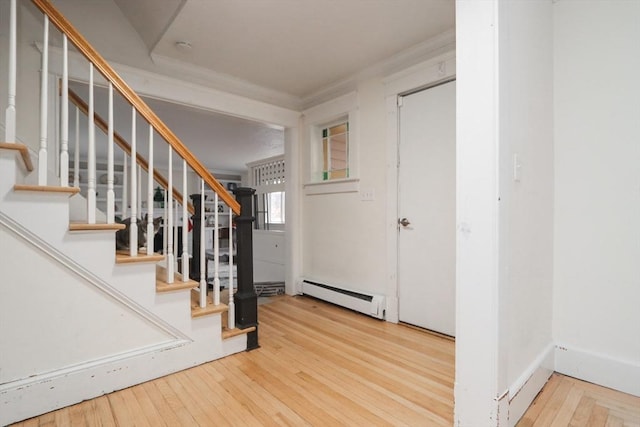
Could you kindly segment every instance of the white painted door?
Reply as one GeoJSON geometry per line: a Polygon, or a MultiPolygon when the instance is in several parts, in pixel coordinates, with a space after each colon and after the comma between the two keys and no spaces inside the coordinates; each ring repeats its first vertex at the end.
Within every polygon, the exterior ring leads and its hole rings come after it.
{"type": "Polygon", "coordinates": [[[401,321],[453,336],[455,332],[455,201],[456,197],[455,180],[455,82],[450,82],[403,97],[399,109],[400,124],[399,171],[399,204],[398,269],[399,317],[401,321]]]}

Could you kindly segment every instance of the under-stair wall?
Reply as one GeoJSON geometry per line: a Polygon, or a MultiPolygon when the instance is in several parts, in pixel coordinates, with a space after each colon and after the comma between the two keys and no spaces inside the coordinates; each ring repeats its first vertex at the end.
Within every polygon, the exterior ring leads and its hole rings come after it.
{"type": "Polygon", "coordinates": [[[0,293],[0,335],[3,339],[0,375],[0,425],[16,421],[228,355],[246,349],[246,335],[241,335],[223,340],[221,336],[222,323],[220,314],[192,318],[190,289],[156,293],[156,263],[115,265],[114,232],[69,233],[69,194],[45,194],[15,192],[12,185],[24,175],[18,155],[0,149],[0,267],[3,277],[0,293]]]}

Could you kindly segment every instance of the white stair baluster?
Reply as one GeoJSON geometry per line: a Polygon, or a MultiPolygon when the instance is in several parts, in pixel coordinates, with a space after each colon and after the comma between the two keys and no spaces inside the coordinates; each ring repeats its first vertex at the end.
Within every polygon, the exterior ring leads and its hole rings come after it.
{"type": "Polygon", "coordinates": [[[66,34],[63,34],[63,64],[61,108],[61,142],[60,165],[60,185],[64,187],[69,186],[69,169],[68,141],[69,121],[68,116],[69,112],[68,93],[68,42],[66,34]]]}
{"type": "Polygon", "coordinates": [[[139,165],[137,165],[137,188],[136,192],[137,196],[137,212],[140,216],[141,219],[142,217],[142,188],[141,184],[142,178],[142,167],[139,165]]]}
{"type": "Polygon", "coordinates": [[[166,210],[167,214],[167,249],[166,256],[167,278],[167,283],[170,284],[174,283],[175,268],[175,264],[173,248],[173,237],[174,233],[173,226],[173,179],[172,162],[173,150],[171,146],[169,146],[168,157],[168,182],[166,210]]]}
{"type": "Polygon", "coordinates": [[[205,236],[205,209],[204,180],[201,178],[201,189],[200,196],[201,194],[200,213],[200,283],[200,307],[205,309],[206,305],[207,293],[206,271],[205,236]]]}
{"type": "Polygon", "coordinates": [[[80,147],[80,127],[79,123],[80,119],[80,112],[78,107],[76,105],[75,112],[75,142],[74,147],[75,145],[74,152],[74,180],[73,187],[79,187],[79,183],[80,179],[79,172],[80,147]]]}
{"type": "Polygon", "coordinates": [[[218,195],[216,192],[214,195],[214,233],[213,240],[214,262],[214,285],[213,283],[214,296],[213,294],[214,305],[220,305],[220,290],[219,267],[219,258],[220,254],[219,241],[219,213],[217,208],[219,201],[218,195]]]}
{"type": "Polygon", "coordinates": [[[96,224],[96,161],[95,138],[94,104],[94,73],[93,64],[89,63],[89,95],[88,118],[88,181],[87,200],[88,224],[96,224]]]}
{"type": "Polygon", "coordinates": [[[179,224],[178,217],[179,219],[178,208],[179,205],[178,200],[173,199],[173,203],[174,209],[174,213],[173,242],[174,272],[178,272],[178,257],[177,255],[179,251],[178,249],[179,237],[178,239],[179,224]]]}
{"type": "Polygon", "coordinates": [[[122,220],[128,218],[128,209],[129,205],[128,203],[129,197],[128,199],[129,186],[128,177],[129,173],[128,164],[128,157],[126,153],[127,152],[123,152],[123,180],[122,203],[122,220]]]}
{"type": "Polygon", "coordinates": [[[229,262],[229,292],[228,315],[228,329],[235,329],[235,315],[234,292],[233,256],[233,212],[229,207],[229,230],[228,234],[229,262]]]}
{"type": "Polygon", "coordinates": [[[154,234],[154,220],[153,222],[154,214],[154,187],[153,171],[154,165],[153,138],[153,127],[149,124],[149,157],[148,162],[147,203],[147,240],[148,238],[147,247],[147,255],[152,255],[154,251],[154,246],[153,242],[154,234]]]}
{"type": "Polygon", "coordinates": [[[112,225],[115,221],[115,202],[114,179],[114,125],[113,102],[113,86],[111,82],[109,82],[108,99],[108,133],[107,174],[107,223],[112,225]]]}
{"type": "Polygon", "coordinates": [[[5,142],[16,142],[16,95],[17,45],[17,10],[16,0],[11,0],[10,7],[9,42],[9,58],[8,81],[8,104],[5,113],[5,142]]]}
{"type": "Polygon", "coordinates": [[[132,257],[138,255],[138,246],[137,207],[137,166],[136,127],[136,109],[132,105],[131,143],[131,156],[130,175],[131,185],[130,189],[131,211],[129,245],[129,253],[132,257]]]}
{"type": "Polygon", "coordinates": [[[181,257],[182,263],[182,281],[186,283],[189,279],[189,264],[188,241],[188,228],[189,224],[187,190],[187,162],[183,158],[183,185],[182,189],[183,193],[182,208],[182,215],[183,219],[182,226],[182,253],[181,257]]]}
{"type": "Polygon", "coordinates": [[[49,20],[47,15],[44,15],[44,22],[43,49],[42,55],[41,76],[40,111],[40,145],[38,157],[38,185],[43,186],[47,186],[47,174],[48,170],[47,159],[47,128],[48,106],[48,58],[49,20]]]}
{"type": "MultiPolygon", "coordinates": [[[[167,251],[167,243],[168,239],[167,235],[168,231],[167,224],[167,192],[165,189],[163,192],[162,216],[163,218],[163,234],[162,253],[166,255],[167,251]]],[[[166,262],[166,257],[165,260],[166,262]]]]}

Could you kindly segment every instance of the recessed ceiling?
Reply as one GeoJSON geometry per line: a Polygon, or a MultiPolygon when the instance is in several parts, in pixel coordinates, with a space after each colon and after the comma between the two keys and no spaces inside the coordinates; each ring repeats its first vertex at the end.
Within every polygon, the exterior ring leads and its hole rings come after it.
{"type": "Polygon", "coordinates": [[[240,0],[141,0],[132,1],[114,0],[149,48],[152,55],[192,65],[272,90],[298,97],[308,97],[332,84],[446,31],[454,27],[454,0],[262,0],[258,1],[240,0]],[[189,42],[193,48],[186,50],[176,48],[176,42],[189,42]]]}

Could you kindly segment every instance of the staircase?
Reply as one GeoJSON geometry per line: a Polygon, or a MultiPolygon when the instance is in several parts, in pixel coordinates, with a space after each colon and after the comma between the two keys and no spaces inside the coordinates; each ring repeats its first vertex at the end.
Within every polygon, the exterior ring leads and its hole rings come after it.
{"type": "MultiPolygon", "coordinates": [[[[250,190],[238,191],[238,203],[139,98],[46,0],[32,0],[45,15],[45,29],[49,19],[62,31],[66,50],[67,36],[120,94],[131,102],[134,115],[141,116],[169,147],[169,152],[183,159],[183,194],[173,189],[173,172],[170,164],[168,177],[161,177],[153,165],[153,157],[141,159],[134,140],[129,147],[131,217],[136,218],[143,214],[134,176],[142,176],[141,167],[148,171],[148,186],[151,190],[160,184],[182,210],[184,219],[193,208],[186,200],[186,193],[203,193],[206,185],[236,214],[233,221],[237,224],[238,292],[221,292],[216,268],[213,293],[208,291],[202,267],[200,281],[190,280],[187,255],[179,274],[174,254],[172,209],[165,211],[169,241],[161,254],[137,251],[137,235],[131,233],[131,251],[115,252],[115,233],[125,227],[113,219],[114,201],[111,195],[107,213],[96,208],[95,195],[81,196],[77,184],[69,183],[69,144],[62,129],[61,151],[52,155],[43,136],[39,143],[25,144],[18,141],[21,118],[15,115],[15,72],[9,72],[9,100],[3,123],[5,141],[0,142],[0,269],[3,278],[0,287],[0,425],[11,423],[232,354],[257,347],[257,308],[252,276],[250,190]],[[187,188],[187,167],[199,182],[198,188],[187,188]],[[84,206],[86,216],[78,222],[73,205],[84,206]]],[[[15,64],[16,0],[11,0],[11,42],[9,63],[15,64]]],[[[95,158],[88,157],[90,186],[95,182],[95,158]]],[[[68,76],[63,73],[60,94],[65,104],[68,76]]],[[[45,35],[42,75],[49,78],[46,66],[47,46],[45,35]]],[[[106,131],[112,144],[115,133],[111,121],[106,131]]],[[[113,157],[109,160],[110,188],[113,183],[113,157]]],[[[200,249],[199,266],[205,266],[204,245],[200,249]]],[[[198,243],[202,227],[196,225],[193,240],[198,243]]],[[[152,199],[147,196],[147,212],[153,217],[152,199]]],[[[69,117],[62,113],[60,128],[66,128],[69,117]]],[[[202,219],[203,206],[193,217],[196,222],[202,219]]],[[[96,117],[90,101],[87,111],[89,117],[96,117]]],[[[214,258],[221,256],[216,244],[214,258]]],[[[41,96],[47,96],[45,84],[41,96]]],[[[40,119],[48,114],[42,109],[40,119]]]]}

